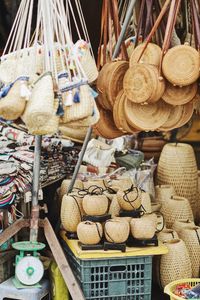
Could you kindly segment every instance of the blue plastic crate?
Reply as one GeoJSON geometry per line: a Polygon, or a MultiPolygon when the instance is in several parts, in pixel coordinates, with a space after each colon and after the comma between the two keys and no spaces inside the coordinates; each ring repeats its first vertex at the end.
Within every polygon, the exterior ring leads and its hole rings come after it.
{"type": "Polygon", "coordinates": [[[84,294],[87,300],[103,300],[101,299],[110,300],[151,300],[152,269],[152,256],[145,256],[102,259],[80,259],[76,258],[69,248],[65,246],[67,257],[74,273],[82,288],[84,294]]]}

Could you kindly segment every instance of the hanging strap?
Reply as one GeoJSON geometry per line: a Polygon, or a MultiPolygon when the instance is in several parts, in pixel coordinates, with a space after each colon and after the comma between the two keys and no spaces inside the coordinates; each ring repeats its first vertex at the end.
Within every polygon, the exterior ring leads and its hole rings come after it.
{"type": "Polygon", "coordinates": [[[198,11],[200,6],[198,6],[196,5],[196,1],[194,0],[190,0],[190,2],[192,10],[192,15],[194,31],[195,39],[196,48],[199,52],[200,50],[200,26],[199,17],[199,13],[198,11]]]}

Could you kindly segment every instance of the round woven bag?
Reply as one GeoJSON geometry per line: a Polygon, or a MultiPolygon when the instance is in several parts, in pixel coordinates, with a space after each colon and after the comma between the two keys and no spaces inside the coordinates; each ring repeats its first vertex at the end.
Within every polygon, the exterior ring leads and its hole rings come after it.
{"type": "Polygon", "coordinates": [[[61,209],[61,222],[65,230],[69,231],[70,232],[75,232],[77,231],[77,227],[81,220],[83,214],[82,203],[82,199],[72,196],[70,196],[64,195],[62,200],[61,209]]]}
{"type": "Polygon", "coordinates": [[[160,212],[163,214],[167,228],[172,228],[173,225],[176,220],[183,220],[187,219],[194,220],[194,219],[191,207],[189,202],[186,198],[178,196],[171,196],[171,198],[169,198],[162,202],[162,206],[160,212]]]}
{"type": "Polygon", "coordinates": [[[115,243],[125,243],[128,238],[130,231],[130,226],[128,222],[123,220],[115,219],[111,219],[107,221],[106,222],[104,228],[105,237],[108,242],[115,243]]]}
{"type": "Polygon", "coordinates": [[[97,244],[101,241],[103,234],[103,229],[101,224],[88,221],[86,221],[78,224],[77,231],[78,239],[79,239],[81,243],[89,245],[97,244]]]}
{"type": "Polygon", "coordinates": [[[107,212],[108,208],[108,198],[104,195],[86,195],[83,199],[83,208],[86,214],[90,216],[94,216],[103,215],[107,212]]]}
{"type": "Polygon", "coordinates": [[[131,221],[131,233],[134,238],[141,240],[151,239],[155,235],[156,229],[156,219],[154,220],[150,217],[144,216],[146,217],[137,218],[133,218],[131,221]]]}
{"type": "Polygon", "coordinates": [[[163,59],[162,65],[162,69],[163,73],[167,80],[176,85],[183,86],[189,85],[195,82],[199,77],[199,72],[200,62],[199,53],[197,50],[190,46],[186,45],[178,45],[168,50],[163,59]]]}
{"type": "Polygon", "coordinates": [[[131,187],[130,189],[124,190],[118,190],[117,195],[117,199],[121,209],[128,211],[136,210],[136,209],[140,208],[141,204],[141,191],[139,188],[135,187],[131,187]]]}
{"type": "Polygon", "coordinates": [[[169,199],[174,195],[175,195],[175,191],[173,186],[169,185],[159,185],[155,186],[155,197],[156,201],[163,203],[161,202],[166,201],[169,199]]]}
{"type": "MultiPolygon", "coordinates": [[[[162,53],[161,49],[158,45],[151,43],[149,43],[143,54],[141,60],[140,58],[140,63],[150,64],[152,65],[159,66],[161,57],[161,53],[162,53]]],[[[135,63],[138,63],[138,60],[144,48],[145,44],[141,43],[143,44],[138,45],[133,51],[130,57],[130,61],[129,62],[131,68],[135,63]]]]}
{"type": "Polygon", "coordinates": [[[179,232],[179,237],[184,241],[188,251],[191,262],[192,270],[192,276],[193,278],[197,278],[199,277],[200,261],[200,227],[195,226],[195,227],[184,228],[184,229],[179,232]]]}
{"type": "Polygon", "coordinates": [[[179,234],[183,229],[191,227],[192,229],[195,225],[194,222],[188,219],[184,219],[186,220],[176,220],[173,225],[172,228],[175,231],[179,234]]]}
{"type": "Polygon", "coordinates": [[[179,121],[176,125],[176,128],[182,127],[184,125],[192,118],[194,110],[194,105],[193,101],[191,101],[187,103],[182,106],[183,112],[182,111],[182,116],[179,121]]]}
{"type": "Polygon", "coordinates": [[[125,113],[128,123],[139,130],[155,130],[162,126],[167,120],[169,116],[170,112],[170,107],[166,103],[162,101],[158,101],[157,103],[146,105],[142,105],[136,104],[126,99],[125,102],[125,113]]]}
{"type": "Polygon", "coordinates": [[[170,106],[170,112],[169,116],[167,120],[159,129],[161,131],[169,131],[179,127],[179,123],[180,125],[182,121],[184,116],[183,117],[184,111],[184,105],[179,105],[175,106],[170,106]]]}
{"type": "Polygon", "coordinates": [[[162,242],[164,242],[174,239],[178,239],[179,237],[176,231],[175,231],[171,229],[164,228],[162,231],[157,234],[158,239],[162,242]]]}
{"type": "Polygon", "coordinates": [[[193,148],[190,145],[182,143],[174,144],[176,143],[170,143],[165,145],[161,153],[160,159],[158,163],[157,172],[157,180],[158,184],[165,184],[173,186],[177,195],[184,197],[189,200],[191,206],[193,211],[194,217],[196,210],[196,197],[198,186],[198,177],[196,160],[193,148]]]}
{"type": "Polygon", "coordinates": [[[177,239],[173,239],[166,242],[165,245],[168,249],[168,253],[164,255],[162,255],[160,259],[160,263],[157,266],[157,273],[159,280],[160,284],[163,288],[168,284],[173,281],[180,279],[187,278],[191,278],[192,272],[191,268],[191,264],[188,252],[184,242],[181,240],[177,239]]]}
{"type": "Polygon", "coordinates": [[[195,96],[197,92],[197,86],[198,88],[197,82],[194,82],[193,84],[181,87],[177,86],[174,85],[169,82],[167,82],[164,94],[162,95],[162,99],[169,104],[174,105],[182,105],[187,103],[191,101],[195,96]]]}

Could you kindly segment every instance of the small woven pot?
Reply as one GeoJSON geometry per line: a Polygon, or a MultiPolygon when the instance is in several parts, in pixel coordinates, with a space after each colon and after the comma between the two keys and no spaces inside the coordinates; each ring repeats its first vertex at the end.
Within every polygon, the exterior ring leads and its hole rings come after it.
{"type": "Polygon", "coordinates": [[[193,227],[186,227],[179,232],[179,237],[184,241],[188,251],[191,262],[192,270],[192,276],[193,278],[197,278],[199,277],[200,263],[200,227],[195,226],[193,227]]]}
{"type": "Polygon", "coordinates": [[[120,210],[120,206],[118,202],[117,197],[115,194],[111,202],[108,213],[109,215],[110,213],[112,218],[119,216],[120,210]]]}
{"type": "Polygon", "coordinates": [[[128,222],[123,220],[124,221],[113,219],[109,219],[111,220],[106,221],[104,229],[105,236],[107,241],[113,243],[125,243],[128,238],[130,231],[130,227],[128,222]]]}
{"type": "Polygon", "coordinates": [[[168,253],[164,255],[161,256],[160,260],[160,264],[158,264],[157,268],[158,268],[157,272],[160,284],[163,288],[168,284],[173,281],[180,279],[189,278],[191,278],[192,272],[191,268],[191,264],[188,252],[186,247],[183,241],[178,239],[174,239],[166,242],[165,245],[168,249],[168,253]]]}
{"type": "Polygon", "coordinates": [[[162,231],[157,234],[158,239],[162,242],[166,242],[173,239],[178,239],[179,237],[176,231],[172,230],[173,229],[164,228],[162,231]]]}
{"type": "Polygon", "coordinates": [[[152,213],[151,202],[151,198],[149,193],[142,191],[141,196],[141,211],[144,211],[144,213],[150,214],[152,213]]]}
{"type": "Polygon", "coordinates": [[[65,230],[69,231],[70,232],[75,232],[77,231],[77,227],[81,220],[83,214],[82,203],[82,199],[78,198],[74,196],[70,196],[64,195],[62,200],[61,209],[61,222],[65,230]]]}
{"type": "Polygon", "coordinates": [[[140,218],[133,218],[131,221],[131,232],[133,237],[140,240],[144,240],[153,238],[154,234],[155,236],[157,219],[155,216],[155,218],[151,216],[144,216],[140,218]]]}
{"type": "Polygon", "coordinates": [[[167,199],[167,200],[162,202],[161,213],[163,214],[167,228],[172,228],[173,225],[176,220],[183,220],[188,219],[192,220],[194,219],[191,207],[189,202],[186,198],[178,196],[172,196],[172,197],[167,199]]]}
{"type": "Polygon", "coordinates": [[[173,186],[169,185],[158,185],[156,186],[155,187],[155,197],[156,201],[161,202],[166,201],[174,195],[175,195],[175,191],[173,186]]]}
{"type": "Polygon", "coordinates": [[[121,208],[122,209],[128,211],[136,210],[136,209],[140,208],[141,204],[141,191],[139,188],[135,187],[131,187],[130,189],[126,190],[119,190],[117,193],[117,199],[119,204],[121,208]]]}
{"type": "Polygon", "coordinates": [[[83,199],[83,208],[86,214],[90,216],[94,216],[103,215],[107,212],[108,208],[108,199],[106,196],[102,195],[86,195],[83,199]]]}
{"type": "Polygon", "coordinates": [[[21,84],[19,80],[14,83],[7,95],[0,100],[0,116],[7,120],[15,120],[19,118],[23,113],[25,109],[26,105],[26,100],[20,96],[20,90],[21,84]]]}
{"type": "Polygon", "coordinates": [[[175,231],[179,234],[181,230],[183,230],[185,228],[194,227],[195,225],[193,221],[188,219],[184,219],[186,220],[176,220],[173,225],[172,228],[175,231]]]}
{"type": "Polygon", "coordinates": [[[88,221],[86,221],[78,224],[77,231],[78,239],[79,239],[81,243],[89,245],[97,244],[101,241],[103,234],[103,229],[101,224],[88,221]]]}
{"type": "Polygon", "coordinates": [[[167,80],[176,85],[183,86],[189,85],[195,82],[199,77],[199,72],[200,60],[198,51],[192,47],[187,45],[178,45],[168,50],[164,57],[162,64],[162,69],[163,73],[167,80]]]}
{"type": "MultiPolygon", "coordinates": [[[[141,60],[140,58],[140,63],[150,64],[152,65],[159,66],[160,62],[161,54],[161,49],[158,45],[151,43],[149,43],[143,54],[141,60]]],[[[143,49],[145,44],[141,43],[143,44],[138,45],[133,51],[130,57],[130,61],[129,62],[131,68],[135,63],[138,63],[138,60],[143,49]]]]}

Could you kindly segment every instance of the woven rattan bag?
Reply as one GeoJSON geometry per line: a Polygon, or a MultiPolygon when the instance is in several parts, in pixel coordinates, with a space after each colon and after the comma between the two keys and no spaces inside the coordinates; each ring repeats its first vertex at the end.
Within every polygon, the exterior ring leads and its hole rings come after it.
{"type": "Polygon", "coordinates": [[[62,200],[61,211],[61,221],[64,228],[66,230],[70,232],[75,232],[77,231],[77,227],[81,220],[83,212],[82,207],[82,199],[73,196],[69,196],[65,195],[64,196],[62,200]]]}
{"type": "Polygon", "coordinates": [[[104,230],[105,236],[107,241],[113,243],[125,243],[128,238],[130,231],[130,227],[129,223],[124,221],[124,220],[115,219],[111,219],[105,222],[104,230]]]}
{"type": "MultiPolygon", "coordinates": [[[[68,189],[71,182],[71,179],[67,179],[63,180],[60,188],[59,197],[62,199],[65,194],[67,194],[68,189]]],[[[73,190],[75,191],[80,189],[81,191],[83,188],[83,182],[81,180],[77,179],[74,184],[73,190]]]]}
{"type": "Polygon", "coordinates": [[[117,199],[121,209],[129,211],[135,210],[141,207],[141,190],[137,187],[135,187],[133,186],[126,190],[118,190],[117,195],[117,199]]]}
{"type": "Polygon", "coordinates": [[[79,239],[81,243],[89,245],[96,244],[98,244],[102,238],[103,234],[103,229],[101,224],[88,221],[86,221],[78,224],[77,231],[78,239],[79,239]]]}
{"type": "Polygon", "coordinates": [[[147,216],[147,215],[140,218],[133,218],[131,221],[131,232],[133,237],[137,239],[143,240],[147,239],[151,239],[155,235],[157,224],[157,219],[156,215],[155,218],[151,215],[147,216]]]}
{"type": "Polygon", "coordinates": [[[189,200],[191,206],[193,211],[194,217],[196,212],[196,198],[198,182],[197,166],[195,156],[193,149],[190,145],[181,143],[176,144],[170,143],[165,145],[161,153],[160,159],[158,163],[157,174],[157,180],[158,184],[167,184],[173,186],[177,195],[184,197],[189,200]]]}
{"type": "MultiPolygon", "coordinates": [[[[175,106],[171,105],[170,108],[170,113],[168,118],[166,122],[160,127],[159,128],[160,131],[169,131],[179,127],[179,125],[181,125],[182,121],[184,124],[185,120],[184,120],[186,116],[185,113],[185,106],[187,105],[177,105],[175,106]]],[[[187,116],[188,114],[189,118],[188,121],[191,117],[191,115],[189,116],[190,111],[188,112],[187,110],[187,116]]],[[[193,114],[193,111],[192,112],[193,114]]]]}
{"type": "Polygon", "coordinates": [[[192,276],[193,278],[197,278],[199,277],[200,265],[200,227],[195,227],[197,226],[193,227],[185,228],[179,232],[179,237],[184,241],[188,251],[191,262],[192,270],[192,276]]]}
{"type": "Polygon", "coordinates": [[[77,126],[75,127],[71,127],[66,124],[59,126],[59,129],[63,138],[72,140],[73,141],[80,142],[78,143],[83,143],[84,140],[87,133],[88,127],[81,127],[77,126]]]}
{"type": "Polygon", "coordinates": [[[104,215],[107,212],[108,208],[108,198],[104,195],[86,195],[83,199],[83,208],[86,214],[92,216],[104,215]]]}
{"type": "MultiPolygon", "coordinates": [[[[159,66],[161,57],[161,48],[157,45],[149,42],[144,52],[140,61],[140,63],[150,64],[152,65],[159,66]]],[[[135,63],[137,63],[145,44],[140,44],[134,49],[130,57],[130,61],[129,63],[131,68],[135,63]]]]}

